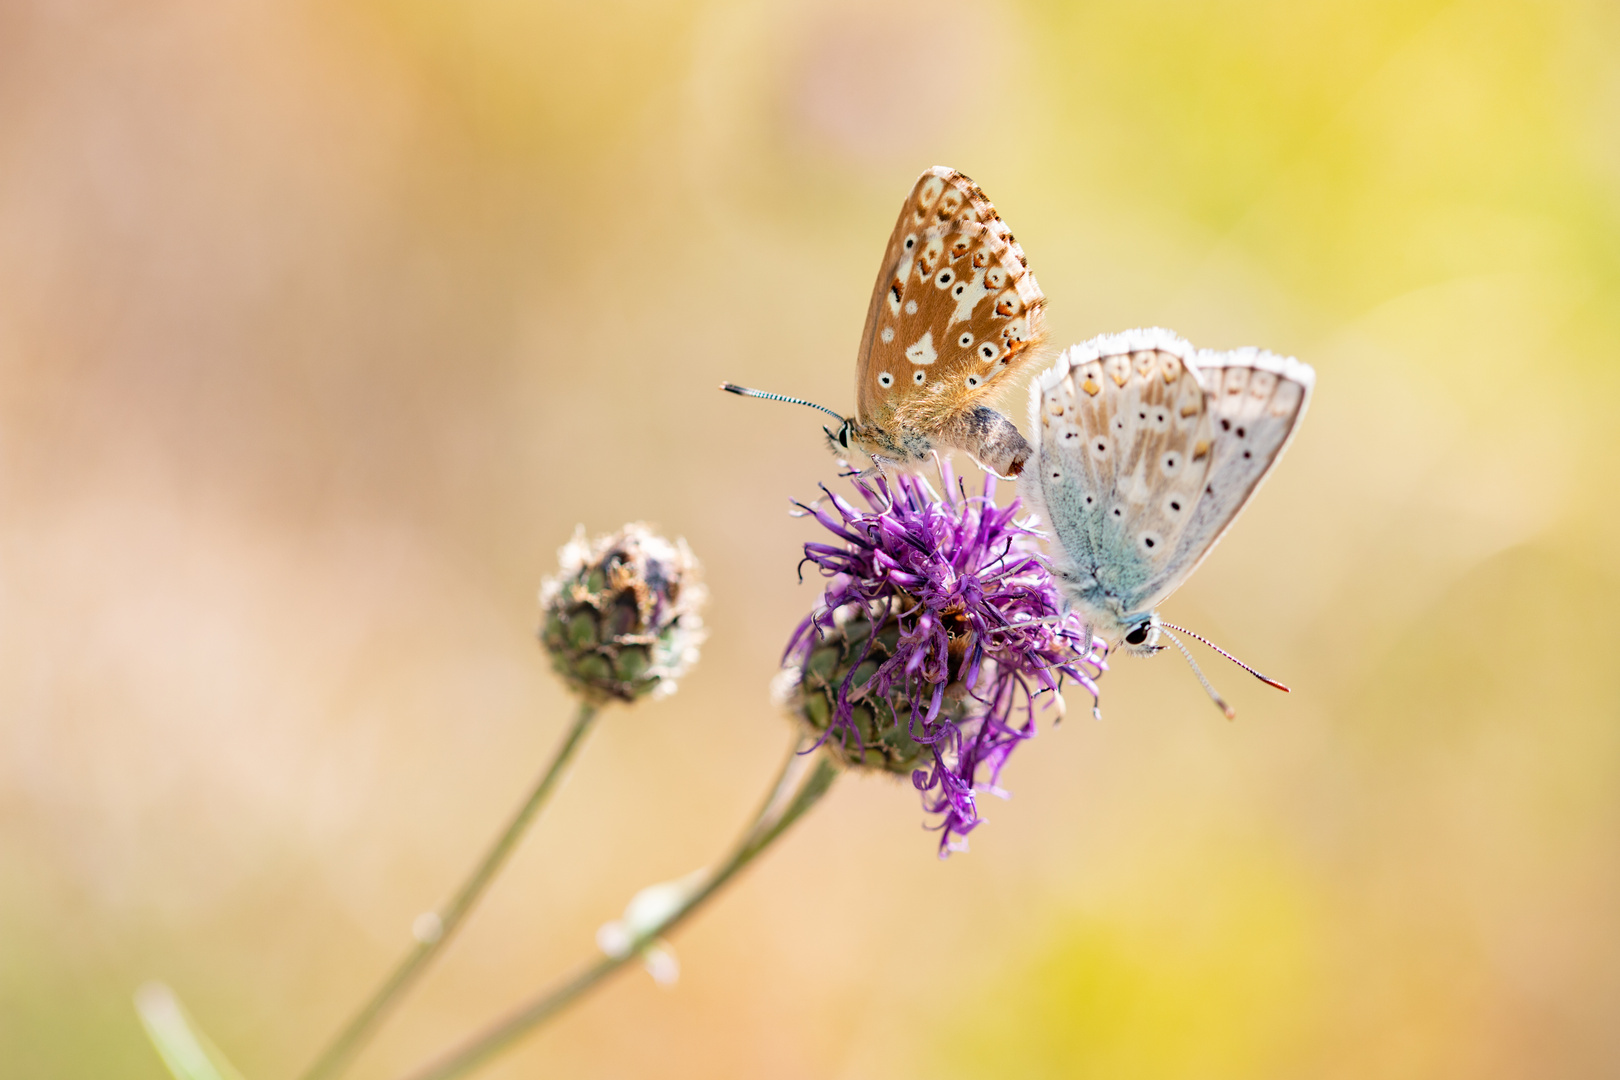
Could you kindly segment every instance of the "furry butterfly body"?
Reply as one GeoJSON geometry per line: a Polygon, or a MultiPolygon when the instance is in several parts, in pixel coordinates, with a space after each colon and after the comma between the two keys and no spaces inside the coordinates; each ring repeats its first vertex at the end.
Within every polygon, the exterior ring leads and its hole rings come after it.
{"type": "MultiPolygon", "coordinates": [[[[830,448],[842,456],[854,448],[867,454],[875,468],[913,466],[926,460],[936,448],[961,449],[998,474],[1020,473],[1034,452],[1014,424],[985,402],[1027,367],[1044,335],[1044,297],[1022,251],[992,203],[970,179],[952,168],[937,166],[922,173],[907,196],[890,236],[869,305],[856,362],[857,414],[827,432],[830,448]]],[[[730,392],[806,404],[811,403],[723,383],[730,392]]]]}
{"type": "Polygon", "coordinates": [[[1055,536],[1052,565],[1070,603],[1108,644],[1144,653],[1157,651],[1161,624],[1156,609],[1203,561],[1273,468],[1303,417],[1314,383],[1314,370],[1297,360],[1254,349],[1219,352],[1199,350],[1167,330],[1149,329],[1102,337],[1067,350],[1031,385],[1030,427],[1038,442],[1038,461],[1019,481],[1024,498],[1044,516],[1055,536]]]}

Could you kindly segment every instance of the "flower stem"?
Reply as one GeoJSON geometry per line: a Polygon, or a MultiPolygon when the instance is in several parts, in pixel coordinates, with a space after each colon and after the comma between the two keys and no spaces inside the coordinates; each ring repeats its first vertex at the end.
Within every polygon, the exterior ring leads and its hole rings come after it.
{"type": "Polygon", "coordinates": [[[427,932],[418,931],[418,944],[410,950],[364,1006],[304,1074],[301,1080],[326,1080],[339,1074],[373,1035],[378,1025],[408,988],[418,979],[428,964],[450,940],[552,794],[600,712],[597,705],[581,701],[572,724],[556,754],[520,809],[449,903],[431,918],[427,932]]]}
{"type": "Polygon", "coordinates": [[[801,748],[796,744],[776,779],[773,788],[727,858],[682,903],[657,925],[647,928],[620,954],[606,957],[582,969],[542,993],[443,1058],[410,1075],[408,1080],[449,1080],[463,1075],[569,1006],[627,964],[638,960],[643,949],[684,921],[787,830],[828,791],[839,770],[825,755],[820,755],[788,800],[775,812],[801,748]]]}

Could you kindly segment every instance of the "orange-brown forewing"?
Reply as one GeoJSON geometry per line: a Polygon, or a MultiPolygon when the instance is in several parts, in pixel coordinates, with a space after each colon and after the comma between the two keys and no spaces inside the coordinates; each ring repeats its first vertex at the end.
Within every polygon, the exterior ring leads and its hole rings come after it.
{"type": "Polygon", "coordinates": [[[923,173],[908,196],[891,235],[869,307],[857,368],[857,416],[863,424],[915,429],[926,435],[977,403],[1026,364],[1044,333],[1044,297],[1021,249],[991,203],[970,179],[951,168],[935,167],[923,173]]]}

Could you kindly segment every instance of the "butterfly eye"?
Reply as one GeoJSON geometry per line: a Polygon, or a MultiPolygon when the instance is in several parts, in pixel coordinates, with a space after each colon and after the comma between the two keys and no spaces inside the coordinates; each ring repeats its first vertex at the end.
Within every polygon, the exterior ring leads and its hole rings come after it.
{"type": "Polygon", "coordinates": [[[926,377],[925,373],[920,370],[914,373],[913,380],[915,384],[920,385],[924,384],[926,377]]]}
{"type": "Polygon", "coordinates": [[[960,348],[967,349],[971,347],[973,343],[972,335],[968,332],[964,332],[958,339],[958,344],[960,348]]]}
{"type": "Polygon", "coordinates": [[[881,386],[886,387],[892,386],[894,380],[892,375],[886,371],[879,374],[878,380],[881,386]]]}
{"type": "Polygon", "coordinates": [[[1146,623],[1142,623],[1135,627],[1126,635],[1125,639],[1126,643],[1135,646],[1141,645],[1145,643],[1149,634],[1150,624],[1146,623]]]}

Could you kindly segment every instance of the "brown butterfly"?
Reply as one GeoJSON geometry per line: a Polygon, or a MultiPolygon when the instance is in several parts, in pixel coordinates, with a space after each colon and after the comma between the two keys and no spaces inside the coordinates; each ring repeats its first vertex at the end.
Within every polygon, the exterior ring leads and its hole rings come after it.
{"type": "Polygon", "coordinates": [[[983,402],[1027,366],[1044,334],[1044,297],[1022,251],[991,202],[969,178],[954,169],[937,165],[921,175],[906,198],[888,244],[870,303],[856,364],[857,415],[849,419],[815,403],[724,383],[721,388],[742,395],[809,405],[839,417],[838,430],[824,429],[835,455],[857,448],[871,458],[874,468],[915,466],[940,447],[964,450],[987,468],[1006,476],[1020,473],[1033,451],[1013,423],[983,402]]]}

